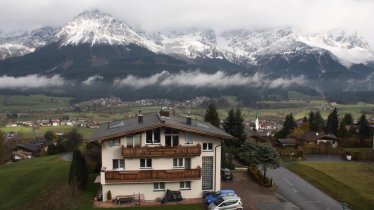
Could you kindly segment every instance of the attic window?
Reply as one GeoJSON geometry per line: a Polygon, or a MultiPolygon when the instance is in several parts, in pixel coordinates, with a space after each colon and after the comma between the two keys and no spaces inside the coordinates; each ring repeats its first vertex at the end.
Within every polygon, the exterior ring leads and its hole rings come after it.
{"type": "Polygon", "coordinates": [[[160,129],[158,128],[156,129],[154,129],[146,131],[146,143],[149,144],[160,144],[160,129]]]}
{"type": "Polygon", "coordinates": [[[197,127],[209,128],[209,126],[203,124],[197,123],[196,124],[197,127]]]}
{"type": "Polygon", "coordinates": [[[110,129],[120,127],[122,127],[126,124],[122,121],[118,122],[113,122],[109,123],[108,129],[109,128],[110,129]]]}
{"type": "Polygon", "coordinates": [[[106,143],[106,144],[108,147],[119,146],[120,144],[120,139],[111,139],[113,140],[108,140],[106,143]]]}

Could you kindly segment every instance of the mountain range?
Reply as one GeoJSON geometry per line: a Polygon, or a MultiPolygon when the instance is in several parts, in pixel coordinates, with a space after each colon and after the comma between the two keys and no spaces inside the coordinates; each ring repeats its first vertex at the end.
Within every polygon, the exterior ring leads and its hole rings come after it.
{"type": "MultiPolygon", "coordinates": [[[[344,31],[331,31],[327,33],[305,33],[288,27],[257,30],[242,29],[218,32],[212,29],[191,28],[183,30],[156,32],[148,32],[136,30],[123,21],[99,10],[90,10],[82,13],[61,27],[43,27],[32,31],[0,33],[0,74],[15,78],[36,75],[50,78],[57,75],[67,81],[65,84],[84,84],[86,89],[88,84],[109,85],[105,90],[119,89],[118,83],[139,91],[139,86],[132,85],[131,81],[143,82],[149,86],[160,84],[170,84],[169,80],[188,75],[188,72],[195,76],[191,81],[191,85],[196,84],[195,80],[205,75],[209,79],[223,72],[222,82],[233,78],[246,79],[243,85],[262,89],[261,81],[253,81],[259,78],[264,81],[295,81],[283,87],[302,86],[324,95],[344,91],[368,91],[371,96],[374,86],[372,78],[374,77],[374,55],[367,41],[357,33],[350,34],[344,31]],[[157,82],[148,82],[154,77],[157,82]],[[296,82],[295,77],[301,81],[296,82]]],[[[276,88],[281,86],[273,86],[269,83],[268,87],[276,88]]],[[[142,89],[148,86],[143,84],[142,89]]]]}

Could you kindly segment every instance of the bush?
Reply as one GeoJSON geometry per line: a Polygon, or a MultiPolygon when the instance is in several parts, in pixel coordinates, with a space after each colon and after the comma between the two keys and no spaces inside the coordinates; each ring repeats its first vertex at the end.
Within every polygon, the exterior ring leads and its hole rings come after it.
{"type": "Polygon", "coordinates": [[[66,152],[66,149],[63,144],[58,143],[57,145],[56,145],[52,143],[52,145],[51,143],[48,147],[48,150],[47,151],[48,155],[53,155],[62,153],[66,152]]]}
{"type": "Polygon", "coordinates": [[[265,178],[265,184],[263,180],[264,180],[263,175],[260,170],[258,170],[256,166],[250,166],[249,168],[248,166],[248,171],[249,175],[253,177],[260,185],[267,187],[272,187],[272,180],[266,177],[265,178]]]}
{"type": "Polygon", "coordinates": [[[112,197],[110,189],[107,193],[107,199],[108,201],[112,200],[112,197]]]}

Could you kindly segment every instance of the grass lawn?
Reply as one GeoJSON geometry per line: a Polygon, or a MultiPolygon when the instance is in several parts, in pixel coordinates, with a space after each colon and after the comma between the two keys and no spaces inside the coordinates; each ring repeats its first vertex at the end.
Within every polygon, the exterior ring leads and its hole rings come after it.
{"type": "Polygon", "coordinates": [[[374,163],[343,162],[303,162],[299,163],[292,163],[286,167],[312,184],[341,202],[348,203],[350,208],[356,210],[370,210],[374,209],[374,163]]]}
{"type": "MultiPolygon", "coordinates": [[[[96,174],[89,174],[88,186],[86,190],[75,195],[72,195],[71,190],[68,184],[68,174],[70,163],[61,159],[61,155],[53,155],[55,156],[40,157],[5,165],[0,165],[0,209],[10,209],[14,210],[23,209],[35,210],[44,209],[78,209],[87,210],[94,209],[92,206],[94,196],[99,188],[99,184],[95,184],[94,181],[96,174]]],[[[122,208],[128,210],[139,210],[143,209],[148,210],[176,210],[203,210],[202,205],[181,205],[179,206],[141,207],[133,208],[122,208]]]]}
{"type": "Polygon", "coordinates": [[[62,185],[62,183],[67,184],[67,179],[69,163],[61,159],[60,156],[48,156],[50,157],[37,158],[23,161],[12,164],[2,165],[0,167],[0,197],[1,209],[27,209],[28,205],[37,204],[38,196],[48,196],[48,192],[53,189],[62,185]]]}

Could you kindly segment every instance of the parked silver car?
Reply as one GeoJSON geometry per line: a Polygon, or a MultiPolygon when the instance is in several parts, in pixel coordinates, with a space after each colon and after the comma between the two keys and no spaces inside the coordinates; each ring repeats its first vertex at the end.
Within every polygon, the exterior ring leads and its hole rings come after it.
{"type": "Polygon", "coordinates": [[[240,197],[236,196],[223,196],[225,197],[220,197],[218,198],[208,206],[208,210],[243,210],[242,202],[241,201],[240,197]]]}

